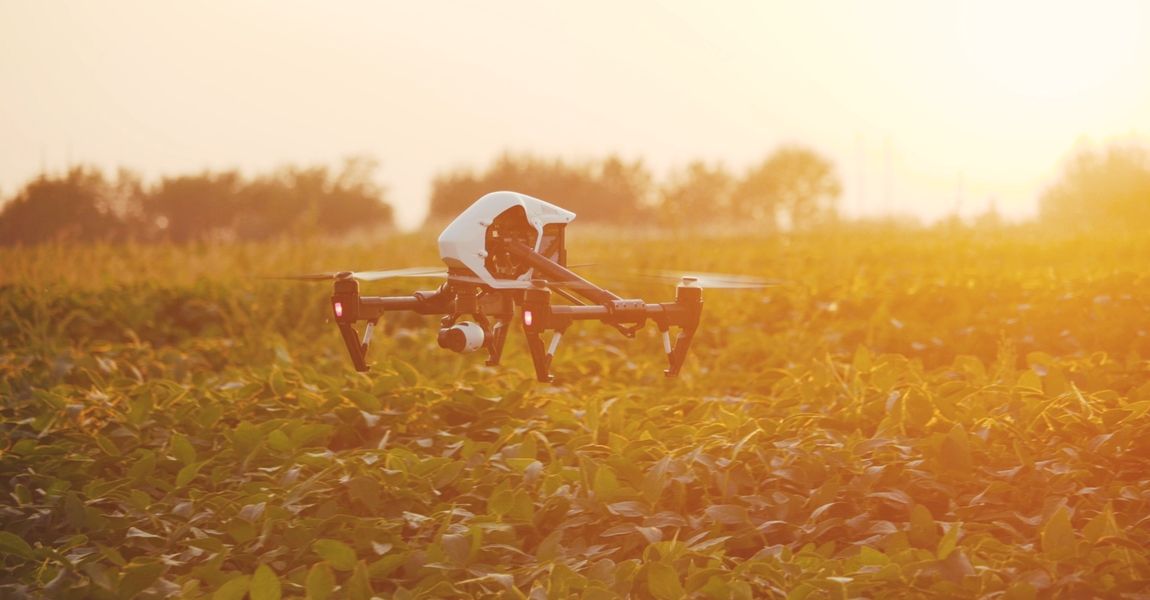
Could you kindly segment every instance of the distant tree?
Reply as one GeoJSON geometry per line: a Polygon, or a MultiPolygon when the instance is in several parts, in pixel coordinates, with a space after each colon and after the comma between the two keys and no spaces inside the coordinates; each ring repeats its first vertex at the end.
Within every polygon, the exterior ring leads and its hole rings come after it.
{"type": "Polygon", "coordinates": [[[1102,151],[1085,150],[1075,155],[1067,164],[1060,180],[1043,194],[1039,201],[1042,221],[1051,226],[1075,229],[1094,228],[1146,230],[1150,225],[1150,155],[1145,147],[1134,145],[1114,145],[1102,151]]]}
{"type": "Polygon", "coordinates": [[[833,164],[812,150],[798,146],[785,146],[776,151],[761,164],[751,169],[736,187],[732,197],[732,216],[740,220],[747,220],[771,227],[786,224],[795,229],[804,229],[835,217],[837,201],[841,194],[841,184],[833,164]]]}
{"type": "Polygon", "coordinates": [[[377,164],[368,158],[347,159],[338,174],[333,175],[327,167],[287,167],[247,180],[235,171],[166,178],[146,196],[145,217],[163,237],[179,242],[205,239],[260,240],[290,233],[341,235],[359,228],[389,226],[393,225],[393,208],[384,201],[384,190],[371,179],[377,164]]]}
{"type": "Polygon", "coordinates": [[[394,225],[394,209],[386,200],[386,189],[374,182],[375,173],[379,166],[378,161],[364,157],[352,157],[345,160],[339,172],[329,183],[329,189],[317,208],[316,224],[322,232],[339,235],[356,229],[370,227],[390,227],[394,225]]]}
{"type": "Polygon", "coordinates": [[[135,210],[138,203],[138,179],[124,171],[119,182],[108,182],[100,172],[90,167],[74,167],[62,176],[42,175],[28,183],[0,212],[0,244],[33,244],[50,241],[96,241],[125,239],[131,233],[126,220],[135,210]]]}
{"type": "Polygon", "coordinates": [[[673,170],[668,179],[659,189],[659,221],[664,225],[677,228],[718,222],[729,209],[731,192],[734,186],[734,178],[724,169],[718,165],[712,167],[701,161],[693,161],[684,168],[673,170]]]}
{"type": "Polygon", "coordinates": [[[217,173],[205,171],[197,175],[187,175],[163,178],[159,184],[147,193],[144,203],[144,218],[151,226],[151,236],[178,242],[183,242],[211,238],[234,238],[234,228],[239,210],[238,196],[244,184],[240,175],[236,170],[217,173]]]}
{"type": "Polygon", "coordinates": [[[480,197],[494,191],[516,191],[558,204],[577,213],[581,221],[602,222],[625,222],[646,211],[652,188],[652,177],[641,161],[628,162],[612,155],[603,160],[581,163],[567,163],[559,159],[545,159],[528,155],[505,154],[496,159],[486,171],[479,173],[463,169],[436,176],[433,182],[427,223],[437,224],[450,220],[480,197]]]}

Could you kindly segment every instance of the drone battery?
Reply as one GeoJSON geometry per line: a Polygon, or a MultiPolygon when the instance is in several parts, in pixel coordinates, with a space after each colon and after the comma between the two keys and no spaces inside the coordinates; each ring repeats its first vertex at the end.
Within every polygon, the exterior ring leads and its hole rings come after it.
{"type": "Polygon", "coordinates": [[[464,321],[449,327],[440,329],[437,341],[440,347],[460,353],[476,351],[484,346],[486,336],[482,327],[476,323],[464,321]]]}

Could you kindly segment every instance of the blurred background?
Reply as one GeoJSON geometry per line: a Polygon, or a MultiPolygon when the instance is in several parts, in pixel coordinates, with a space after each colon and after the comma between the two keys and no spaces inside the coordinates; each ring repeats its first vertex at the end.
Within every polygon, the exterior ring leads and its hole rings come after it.
{"type": "Polygon", "coordinates": [[[1150,8],[1136,1],[1068,2],[727,2],[705,5],[688,1],[544,3],[513,0],[494,2],[206,2],[182,4],[119,0],[97,3],[2,0],[0,18],[0,244],[96,239],[195,240],[265,239],[287,233],[341,236],[442,224],[485,192],[512,188],[575,210],[581,223],[682,229],[779,231],[879,221],[911,227],[944,223],[999,225],[1036,223],[1053,231],[1150,225],[1150,162],[1145,146],[1150,117],[1150,8]]]}

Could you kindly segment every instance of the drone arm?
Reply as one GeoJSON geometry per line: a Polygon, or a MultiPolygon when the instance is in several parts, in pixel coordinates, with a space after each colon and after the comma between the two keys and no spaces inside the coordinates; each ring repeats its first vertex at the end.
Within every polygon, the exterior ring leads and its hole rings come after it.
{"type": "Polygon", "coordinates": [[[589,300],[598,304],[605,305],[613,301],[622,300],[619,296],[588,281],[572,271],[540,254],[522,243],[514,240],[503,242],[511,253],[527,262],[530,266],[543,274],[553,283],[566,285],[589,300]]]}
{"type": "Polygon", "coordinates": [[[702,305],[701,288],[685,286],[678,286],[675,302],[651,304],[636,300],[613,300],[604,305],[571,306],[550,304],[550,290],[542,286],[534,287],[525,291],[523,303],[523,324],[539,381],[551,381],[549,372],[551,353],[544,351],[541,332],[552,329],[559,335],[575,321],[598,320],[617,326],[630,325],[637,329],[648,319],[652,320],[666,336],[666,349],[669,366],[665,373],[669,378],[679,374],[701,318],[702,305]],[[679,327],[680,331],[673,346],[670,342],[669,327],[679,327]]]}
{"type": "Polygon", "coordinates": [[[356,371],[363,372],[370,370],[365,359],[375,325],[385,312],[394,311],[411,311],[421,314],[443,314],[453,312],[452,297],[442,291],[418,292],[409,296],[360,296],[358,281],[349,278],[336,281],[331,301],[333,314],[356,371]],[[358,336],[354,325],[359,321],[368,321],[361,341],[358,336]]]}

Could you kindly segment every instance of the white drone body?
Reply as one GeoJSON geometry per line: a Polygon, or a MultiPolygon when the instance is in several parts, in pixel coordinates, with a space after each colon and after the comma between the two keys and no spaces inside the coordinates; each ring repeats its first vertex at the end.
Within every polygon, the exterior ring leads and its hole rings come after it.
{"type": "Polygon", "coordinates": [[[507,191],[498,191],[484,195],[463,212],[445,228],[438,239],[439,250],[442,259],[449,269],[456,271],[465,269],[493,289],[507,289],[520,288],[532,278],[533,268],[517,274],[493,273],[493,266],[487,243],[492,236],[520,235],[535,252],[546,253],[548,243],[558,236],[558,251],[562,251],[562,229],[577,216],[572,212],[525,194],[507,191]]]}

